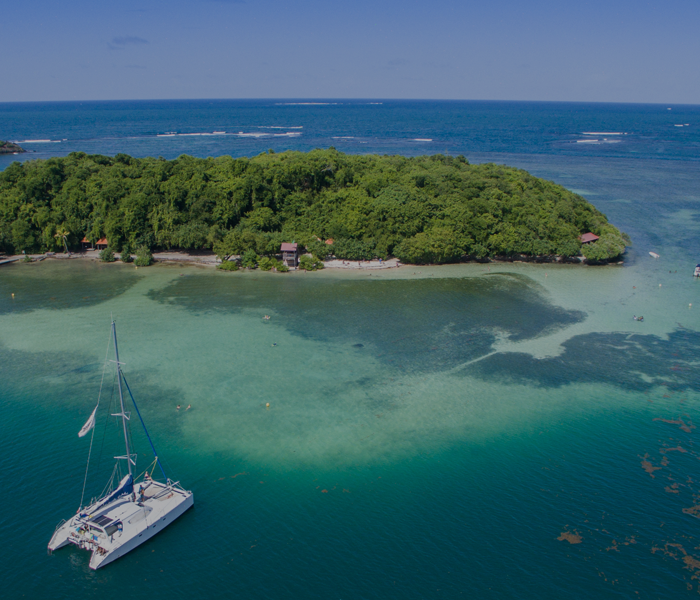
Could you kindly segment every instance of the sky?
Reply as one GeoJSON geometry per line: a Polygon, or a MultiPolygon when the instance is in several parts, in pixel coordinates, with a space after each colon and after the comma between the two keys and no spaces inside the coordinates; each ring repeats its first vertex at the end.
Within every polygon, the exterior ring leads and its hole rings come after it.
{"type": "Polygon", "coordinates": [[[0,0],[0,102],[82,100],[235,98],[326,98],[533,100],[700,104],[700,0],[481,0],[358,0],[352,1],[290,0],[0,0]]]}

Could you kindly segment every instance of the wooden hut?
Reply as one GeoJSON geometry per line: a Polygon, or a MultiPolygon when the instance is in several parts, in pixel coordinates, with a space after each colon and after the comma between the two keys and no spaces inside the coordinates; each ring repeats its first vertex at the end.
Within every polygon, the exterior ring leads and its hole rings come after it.
{"type": "Polygon", "coordinates": [[[94,249],[92,242],[85,237],[81,240],[81,249],[84,251],[92,249],[94,249]]]}
{"type": "Polygon", "coordinates": [[[582,244],[585,244],[594,242],[600,238],[596,235],[590,232],[580,235],[579,239],[582,244]]]}
{"type": "Polygon", "coordinates": [[[298,263],[299,254],[298,247],[298,243],[282,243],[281,245],[282,259],[284,264],[289,267],[297,267],[298,263]]]}
{"type": "Polygon", "coordinates": [[[95,244],[96,250],[100,250],[104,249],[108,247],[108,240],[105,238],[100,238],[95,244]]]}

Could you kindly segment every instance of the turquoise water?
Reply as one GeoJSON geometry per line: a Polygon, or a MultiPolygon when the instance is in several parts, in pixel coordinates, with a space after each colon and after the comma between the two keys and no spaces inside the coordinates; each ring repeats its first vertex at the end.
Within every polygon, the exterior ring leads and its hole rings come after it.
{"type": "MultiPolygon", "coordinates": [[[[692,142],[661,158],[637,157],[601,146],[580,156],[546,142],[529,146],[512,122],[529,110],[532,140],[550,124],[551,111],[521,106],[510,115],[512,147],[484,148],[490,121],[477,113],[456,144],[477,148],[467,157],[516,165],[580,191],[634,239],[623,266],[603,268],[518,264],[403,268],[375,272],[223,273],[197,267],[104,265],[76,260],[0,266],[0,436],[4,443],[0,565],[5,597],[57,597],[432,598],[691,597],[699,592],[700,546],[694,507],[699,504],[697,428],[700,393],[700,283],[690,275],[700,259],[699,166],[692,142]],[[100,382],[111,313],[117,319],[123,367],[167,469],[196,495],[195,509],[129,556],[98,572],[88,570],[86,553],[67,548],[47,557],[45,547],[56,523],[78,507],[89,441],[76,435],[93,407],[100,382]]],[[[622,113],[641,128],[659,128],[651,107],[610,109],[590,106],[558,117],[610,124],[622,113]]],[[[98,455],[88,494],[99,494],[119,445],[110,423],[95,432],[98,455]]],[[[374,128],[386,138],[416,114],[439,129],[443,108],[413,106],[374,128]]],[[[336,110],[323,127],[340,136],[351,130],[358,107],[336,110]]],[[[98,141],[105,124],[91,108],[79,124],[98,141]]],[[[151,462],[145,439],[135,435],[141,470],[151,462]]],[[[32,107],[13,127],[40,128],[32,107]]],[[[72,125],[53,114],[50,125],[64,138],[72,125]]],[[[396,143],[396,152],[414,153],[411,143],[396,143]]],[[[192,125],[218,127],[216,110],[208,122],[192,125]]]]}

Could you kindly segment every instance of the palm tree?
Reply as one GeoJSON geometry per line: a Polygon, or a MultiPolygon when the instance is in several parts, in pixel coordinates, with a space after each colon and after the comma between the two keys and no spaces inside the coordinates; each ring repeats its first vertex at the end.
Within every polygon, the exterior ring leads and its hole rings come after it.
{"type": "Polygon", "coordinates": [[[56,233],[54,236],[57,239],[61,239],[63,242],[66,254],[70,254],[67,245],[67,236],[71,233],[63,226],[57,228],[56,233]]]}

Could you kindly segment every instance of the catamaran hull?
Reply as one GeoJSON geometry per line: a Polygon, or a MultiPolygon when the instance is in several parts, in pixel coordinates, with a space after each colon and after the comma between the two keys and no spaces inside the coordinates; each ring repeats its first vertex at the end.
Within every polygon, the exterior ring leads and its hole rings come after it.
{"type": "Polygon", "coordinates": [[[166,512],[159,515],[154,519],[147,517],[140,521],[135,528],[130,527],[119,535],[117,539],[111,538],[110,543],[96,539],[92,539],[83,535],[78,535],[74,532],[79,525],[77,516],[59,526],[48,545],[48,549],[50,553],[69,544],[73,544],[92,553],[89,566],[93,570],[103,567],[133,550],[169,525],[193,506],[193,494],[189,492],[181,493],[175,492],[166,512]]]}
{"type": "Polygon", "coordinates": [[[156,521],[148,525],[137,535],[106,554],[101,555],[94,551],[90,560],[89,567],[94,570],[103,567],[131,551],[157,534],[183,514],[193,506],[193,495],[191,494],[167,514],[156,521]]]}

